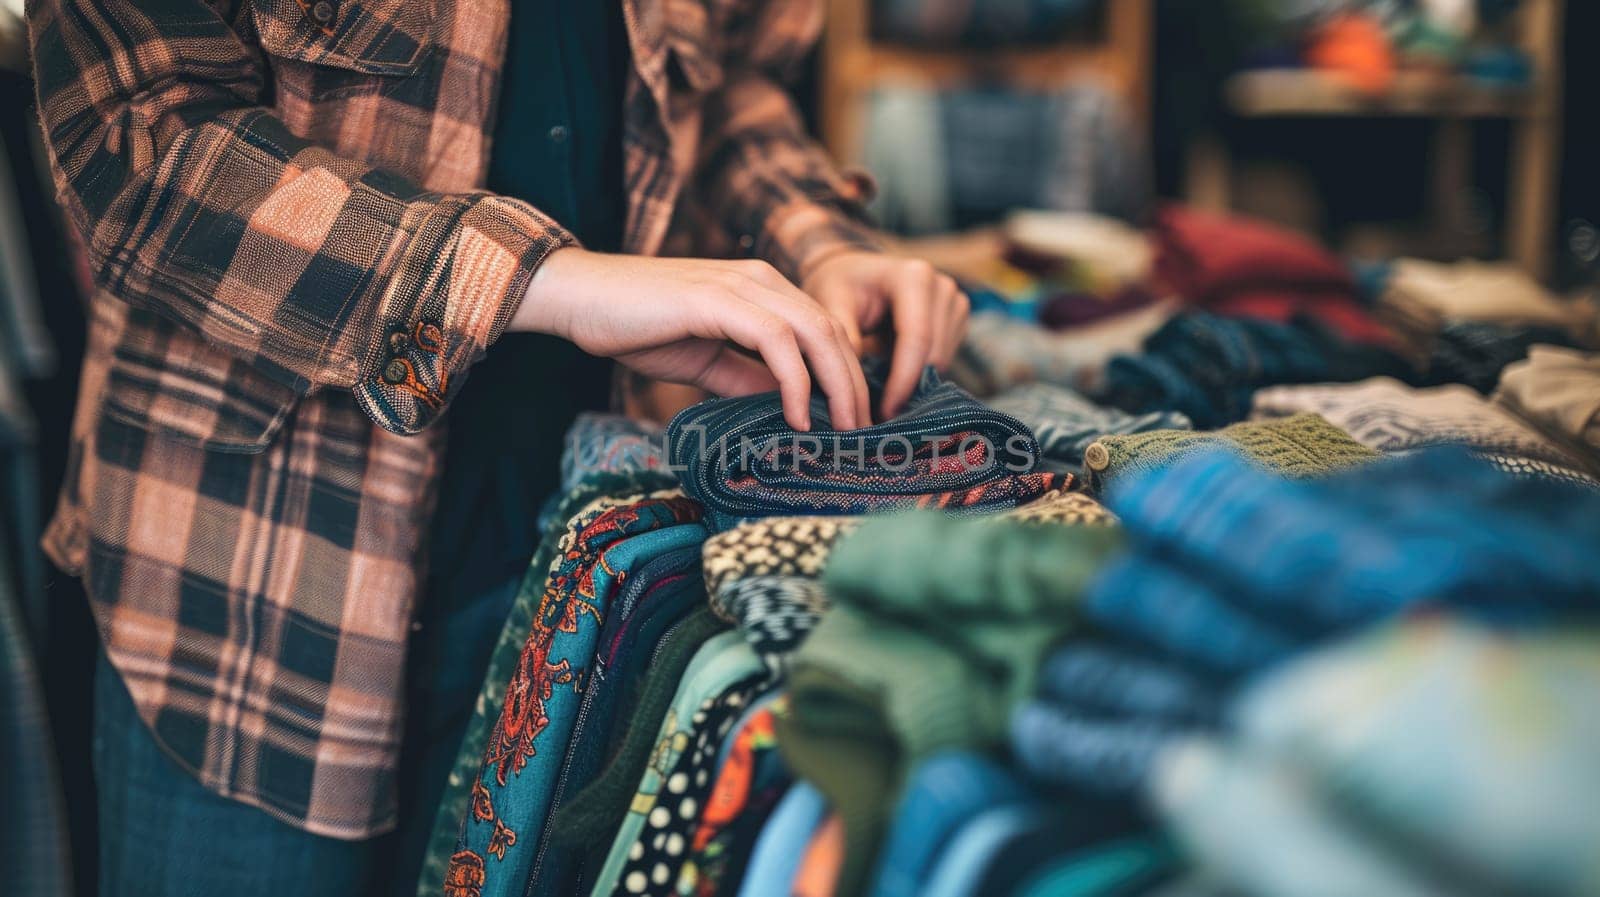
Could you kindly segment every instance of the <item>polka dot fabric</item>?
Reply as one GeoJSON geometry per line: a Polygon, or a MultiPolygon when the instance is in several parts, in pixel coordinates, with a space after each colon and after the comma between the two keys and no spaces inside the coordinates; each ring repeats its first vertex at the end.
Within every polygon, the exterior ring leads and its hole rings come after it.
{"type": "Polygon", "coordinates": [[[637,840],[628,848],[627,861],[612,895],[677,895],[679,873],[690,854],[692,837],[713,786],[717,759],[722,744],[746,708],[761,690],[758,682],[734,687],[702,703],[693,716],[690,740],[662,784],[637,840]]]}

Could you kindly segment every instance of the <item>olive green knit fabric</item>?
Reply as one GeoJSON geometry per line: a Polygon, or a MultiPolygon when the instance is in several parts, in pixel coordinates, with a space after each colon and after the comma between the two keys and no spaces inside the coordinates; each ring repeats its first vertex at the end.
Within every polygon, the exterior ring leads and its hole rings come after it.
{"type": "Polygon", "coordinates": [[[1264,469],[1293,479],[1318,476],[1378,459],[1379,453],[1353,440],[1347,433],[1315,414],[1306,413],[1273,420],[1241,422],[1216,431],[1158,430],[1143,433],[1105,436],[1090,445],[1085,453],[1085,474],[1092,490],[1101,491],[1112,481],[1134,473],[1169,464],[1186,455],[1213,448],[1232,449],[1264,469]]]}
{"type": "Polygon", "coordinates": [[[1032,692],[1037,667],[1046,651],[1075,626],[1077,602],[1100,565],[1121,543],[1120,529],[1103,526],[1064,526],[989,519],[956,519],[931,512],[870,519],[834,548],[823,579],[835,603],[793,658],[789,683],[792,713],[779,730],[780,747],[796,773],[817,785],[843,818],[848,846],[837,892],[843,897],[861,892],[887,818],[908,769],[939,749],[999,747],[1013,706],[1032,692]]]}

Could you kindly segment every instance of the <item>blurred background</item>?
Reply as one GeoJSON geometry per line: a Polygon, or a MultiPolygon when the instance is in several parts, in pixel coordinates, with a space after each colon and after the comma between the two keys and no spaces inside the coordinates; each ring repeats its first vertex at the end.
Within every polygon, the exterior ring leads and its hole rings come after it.
{"type": "MultiPolygon", "coordinates": [[[[1164,233],[1228,242],[1228,229],[1186,228],[1187,215],[1227,212],[1252,217],[1311,239],[1354,266],[1363,290],[1382,292],[1388,266],[1398,259],[1498,261],[1554,295],[1581,300],[1600,284],[1600,135],[1588,89],[1600,82],[1600,57],[1583,44],[1600,30],[1600,3],[1557,0],[827,0],[827,29],[797,96],[819,138],[842,163],[871,172],[879,187],[870,211],[906,252],[926,257],[960,277],[979,308],[1025,319],[1085,323],[1153,300],[1129,286],[1147,283],[1164,233]]],[[[62,481],[83,339],[84,271],[75,263],[35,130],[20,0],[0,0],[0,506],[0,588],[19,598],[0,602],[7,674],[41,684],[61,767],[87,771],[89,664],[94,636],[83,600],[51,600],[62,589],[36,548],[40,518],[62,481]],[[31,672],[14,664],[31,655],[31,672]]],[[[43,708],[6,699],[0,729],[42,728],[43,708]]],[[[64,776],[67,806],[93,807],[85,776],[64,776]]]]}

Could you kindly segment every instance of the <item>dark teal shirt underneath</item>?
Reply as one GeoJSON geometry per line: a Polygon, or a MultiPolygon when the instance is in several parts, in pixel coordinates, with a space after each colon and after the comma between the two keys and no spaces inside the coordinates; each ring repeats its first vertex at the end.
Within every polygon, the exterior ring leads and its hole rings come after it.
{"type": "MultiPolygon", "coordinates": [[[[439,502],[432,530],[428,599],[455,603],[522,576],[536,546],[538,506],[557,485],[562,437],[579,411],[606,407],[609,385],[609,363],[586,355],[566,341],[544,335],[507,333],[473,369],[447,412],[448,440],[439,502]]],[[[620,250],[626,204],[622,179],[623,96],[630,59],[620,0],[519,0],[514,4],[486,188],[526,201],[563,225],[589,250],[620,250]]]]}

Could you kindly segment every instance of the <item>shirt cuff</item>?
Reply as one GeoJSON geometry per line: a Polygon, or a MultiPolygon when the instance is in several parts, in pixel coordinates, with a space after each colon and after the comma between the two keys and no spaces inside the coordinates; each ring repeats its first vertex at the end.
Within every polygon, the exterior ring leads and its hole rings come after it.
{"type": "Polygon", "coordinates": [[[381,427],[403,435],[416,434],[438,418],[471,367],[503,332],[525,295],[534,272],[552,250],[577,244],[572,234],[525,202],[491,194],[472,194],[442,201],[425,216],[399,258],[379,307],[381,338],[369,351],[355,394],[364,411],[381,427]]]}

